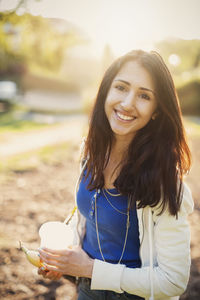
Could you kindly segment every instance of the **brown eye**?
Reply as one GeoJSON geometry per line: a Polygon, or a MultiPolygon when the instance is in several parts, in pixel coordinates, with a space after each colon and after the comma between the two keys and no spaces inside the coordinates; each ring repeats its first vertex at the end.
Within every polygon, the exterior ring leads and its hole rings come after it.
{"type": "Polygon", "coordinates": [[[143,99],[150,100],[151,99],[149,95],[145,93],[143,93],[139,96],[143,99]]]}
{"type": "Polygon", "coordinates": [[[124,91],[125,89],[125,87],[121,85],[116,85],[115,88],[120,91],[124,91]]]}

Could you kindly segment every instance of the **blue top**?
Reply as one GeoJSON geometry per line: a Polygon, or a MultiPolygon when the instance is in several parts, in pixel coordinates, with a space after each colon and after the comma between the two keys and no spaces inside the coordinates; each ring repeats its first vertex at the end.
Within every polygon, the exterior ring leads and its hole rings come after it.
{"type": "MultiPolygon", "coordinates": [[[[101,189],[100,192],[97,196],[96,204],[97,208],[97,217],[99,236],[100,243],[103,255],[107,262],[118,263],[121,256],[124,244],[126,232],[127,214],[127,203],[128,197],[123,195],[117,196],[111,196],[104,190],[108,200],[105,197],[101,189]],[[107,201],[111,201],[111,204],[107,201]],[[112,205],[116,208],[115,210],[112,205]]],[[[96,230],[95,217],[95,200],[94,196],[97,190],[89,191],[87,188],[89,178],[85,181],[83,177],[80,183],[77,195],[77,203],[79,211],[86,219],[86,233],[84,238],[82,247],[87,252],[90,257],[100,259],[98,260],[103,260],[99,249],[96,230]]],[[[125,251],[121,261],[121,263],[132,268],[141,267],[141,263],[139,253],[140,242],[139,241],[139,235],[138,222],[136,208],[130,210],[130,224],[125,251]]],[[[118,194],[117,189],[109,189],[108,191],[114,194],[118,194]]]]}

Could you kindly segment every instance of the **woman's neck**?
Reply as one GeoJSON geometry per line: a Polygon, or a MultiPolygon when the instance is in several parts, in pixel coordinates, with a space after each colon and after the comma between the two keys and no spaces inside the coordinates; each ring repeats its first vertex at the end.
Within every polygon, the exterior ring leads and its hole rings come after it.
{"type": "Polygon", "coordinates": [[[121,167],[123,163],[123,160],[127,151],[129,144],[127,141],[128,140],[115,138],[112,143],[111,150],[108,162],[104,170],[104,186],[107,188],[113,188],[114,186],[114,182],[118,175],[120,171],[121,167]]]}
{"type": "Polygon", "coordinates": [[[131,141],[130,139],[129,139],[125,136],[118,136],[114,138],[111,149],[111,156],[119,161],[121,161],[122,158],[127,151],[128,148],[131,141]]]}

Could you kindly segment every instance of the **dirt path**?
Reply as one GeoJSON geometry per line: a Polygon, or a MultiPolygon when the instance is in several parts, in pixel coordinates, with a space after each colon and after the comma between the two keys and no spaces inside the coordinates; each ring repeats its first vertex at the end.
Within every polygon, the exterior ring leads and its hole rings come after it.
{"type": "Polygon", "coordinates": [[[31,300],[35,299],[42,300],[59,299],[72,300],[76,298],[75,286],[63,278],[58,282],[53,282],[43,279],[37,275],[37,269],[27,262],[23,253],[17,249],[19,240],[22,240],[28,248],[35,249],[39,248],[39,242],[38,229],[45,221],[64,220],[73,207],[73,192],[78,172],[77,153],[78,149],[74,147],[74,153],[62,164],[54,166],[41,165],[39,169],[32,172],[18,173],[8,182],[1,187],[0,202],[1,209],[0,218],[0,265],[1,270],[0,275],[0,299],[31,300]]]}
{"type": "Polygon", "coordinates": [[[68,141],[69,142],[73,142],[77,144],[80,138],[83,133],[83,127],[87,125],[87,120],[86,116],[82,115],[83,116],[78,116],[70,117],[68,121],[54,127],[50,127],[26,133],[17,133],[10,135],[5,142],[1,142],[0,153],[1,158],[10,156],[29,151],[37,149],[45,146],[54,144],[68,141]]]}
{"type": "MultiPolygon", "coordinates": [[[[57,282],[53,282],[43,279],[37,275],[36,269],[27,262],[23,253],[17,249],[18,244],[18,240],[23,240],[29,248],[36,249],[39,245],[39,241],[38,230],[41,224],[50,220],[63,220],[73,207],[73,193],[76,179],[78,175],[78,157],[79,145],[74,143],[72,151],[61,164],[53,165],[42,165],[36,170],[19,173],[15,173],[8,181],[1,186],[0,201],[0,266],[1,270],[0,275],[0,298],[8,300],[32,300],[36,299],[41,300],[72,300],[76,299],[76,290],[72,283],[64,279],[57,282]]],[[[190,281],[187,290],[181,298],[181,300],[200,300],[200,255],[199,251],[200,239],[200,208],[198,202],[200,191],[199,180],[200,176],[200,141],[196,138],[191,138],[190,141],[192,149],[194,162],[192,170],[187,179],[188,184],[192,190],[195,202],[195,211],[189,218],[191,225],[191,232],[192,242],[191,246],[192,264],[190,281]]],[[[75,128],[70,127],[71,131],[75,128]]],[[[77,140],[81,139],[80,135],[77,140]]]]}

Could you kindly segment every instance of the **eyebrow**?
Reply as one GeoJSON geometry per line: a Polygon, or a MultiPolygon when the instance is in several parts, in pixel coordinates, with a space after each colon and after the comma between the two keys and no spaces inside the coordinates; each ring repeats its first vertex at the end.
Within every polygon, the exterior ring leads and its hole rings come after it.
{"type": "MultiPolygon", "coordinates": [[[[129,82],[122,79],[116,79],[113,81],[119,81],[124,83],[129,86],[131,85],[129,82]]],[[[155,92],[152,90],[144,87],[140,87],[139,89],[151,92],[152,93],[155,95],[155,92]]]]}

